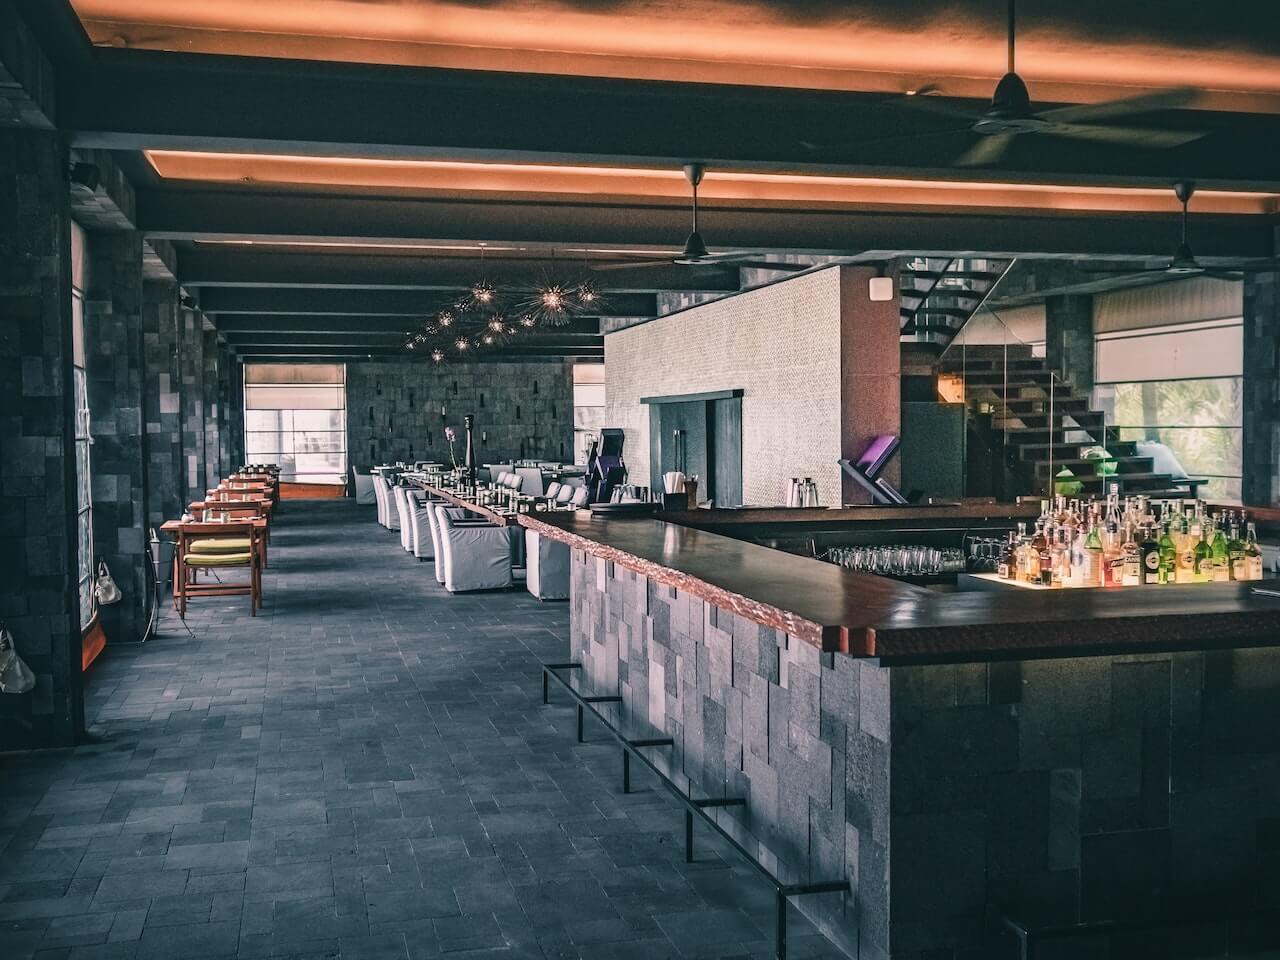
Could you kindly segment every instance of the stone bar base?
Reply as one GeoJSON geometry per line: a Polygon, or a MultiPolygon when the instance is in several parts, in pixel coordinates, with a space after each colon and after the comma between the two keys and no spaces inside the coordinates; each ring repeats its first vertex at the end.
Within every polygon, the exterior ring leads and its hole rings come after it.
{"type": "MultiPolygon", "coordinates": [[[[1126,919],[1185,909],[1211,913],[1280,905],[1280,651],[1272,648],[884,668],[841,654],[829,654],[576,549],[572,565],[572,649],[593,692],[622,694],[620,723],[628,732],[661,731],[675,739],[672,774],[695,796],[746,797],[746,808],[721,810],[720,821],[776,875],[793,882],[848,878],[852,894],[803,898],[795,904],[850,955],[861,960],[1001,957],[1013,942],[991,938],[987,907],[1038,922],[1126,919]]],[[[1178,935],[1201,938],[1210,956],[1222,925],[1207,923],[1178,935]]],[[[1244,922],[1232,936],[1268,940],[1267,924],[1244,922]]],[[[1064,945],[1068,957],[1104,944],[1086,939],[1064,945]]]]}

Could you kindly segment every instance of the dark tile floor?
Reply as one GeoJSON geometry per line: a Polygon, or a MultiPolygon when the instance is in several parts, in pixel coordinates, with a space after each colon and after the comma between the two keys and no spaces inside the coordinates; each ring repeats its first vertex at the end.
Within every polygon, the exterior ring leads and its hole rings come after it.
{"type": "MultiPolygon", "coordinates": [[[[567,604],[542,604],[523,592],[450,597],[373,517],[373,507],[318,501],[285,504],[274,532],[264,611],[251,620],[244,597],[195,601],[187,617],[193,635],[167,615],[158,638],[142,647],[111,647],[89,675],[87,715],[100,743],[66,751],[0,756],[0,958],[205,958],[562,958],[769,957],[773,932],[771,888],[703,829],[697,864],[683,863],[681,811],[661,789],[636,777],[636,793],[621,794],[619,752],[601,740],[579,747],[569,704],[541,705],[538,664],[567,654],[567,604]]],[[[839,956],[792,911],[790,945],[793,958],[839,956]]]]}

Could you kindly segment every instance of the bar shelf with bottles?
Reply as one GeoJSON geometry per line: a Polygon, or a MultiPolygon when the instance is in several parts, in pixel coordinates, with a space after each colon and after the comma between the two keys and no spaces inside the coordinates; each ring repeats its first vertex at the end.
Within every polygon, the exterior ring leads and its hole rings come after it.
{"type": "Polygon", "coordinates": [[[1199,499],[1152,499],[1141,495],[1122,497],[1113,484],[1104,500],[1076,500],[1061,496],[1042,502],[1042,511],[1030,530],[1021,522],[1002,547],[995,574],[975,574],[980,578],[1040,589],[1121,588],[1256,581],[1264,578],[1264,564],[1255,524],[1243,509],[1227,507],[1213,508],[1199,499]]]}

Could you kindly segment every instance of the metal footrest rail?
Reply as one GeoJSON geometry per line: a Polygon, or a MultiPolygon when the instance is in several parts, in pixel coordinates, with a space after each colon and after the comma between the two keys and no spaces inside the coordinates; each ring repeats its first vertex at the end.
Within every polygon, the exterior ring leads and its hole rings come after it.
{"type": "Polygon", "coordinates": [[[554,679],[575,701],[577,709],[577,740],[582,744],[584,715],[588,710],[622,747],[624,793],[630,792],[631,762],[633,758],[651,773],[685,807],[685,828],[686,862],[693,862],[693,827],[695,814],[718,834],[775,888],[775,960],[786,960],[786,910],[789,898],[822,893],[847,893],[850,887],[847,880],[797,884],[787,884],[776,877],[716,821],[709,811],[729,807],[746,807],[746,799],[741,797],[707,798],[690,797],[648,758],[640,751],[656,747],[675,747],[671,737],[628,738],[593,706],[598,703],[622,703],[621,696],[591,696],[577,690],[557,672],[582,670],[581,662],[546,663],[542,667],[543,704],[549,704],[549,680],[554,679]]]}

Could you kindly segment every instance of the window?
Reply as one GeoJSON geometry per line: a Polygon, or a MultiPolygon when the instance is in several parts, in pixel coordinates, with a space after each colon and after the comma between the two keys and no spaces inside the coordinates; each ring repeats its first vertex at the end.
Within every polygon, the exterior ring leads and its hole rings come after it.
{"type": "Polygon", "coordinates": [[[596,440],[605,424],[606,414],[605,364],[592,364],[580,363],[573,366],[574,416],[574,451],[575,463],[586,464],[591,444],[596,440]]]}
{"type": "Polygon", "coordinates": [[[95,572],[92,521],[92,495],[90,465],[90,428],[84,348],[84,308],[83,293],[74,287],[72,293],[73,329],[73,383],[75,418],[75,441],[77,517],[77,562],[81,630],[86,629],[95,614],[94,577],[95,572]]]}
{"type": "Polygon", "coordinates": [[[308,483],[346,483],[347,470],[345,366],[340,364],[246,364],[244,371],[244,403],[246,458],[250,463],[273,463],[281,466],[281,480],[308,483]]]}
{"type": "Polygon", "coordinates": [[[1155,440],[1168,445],[1191,476],[1210,480],[1200,491],[1208,499],[1238,501],[1241,495],[1242,447],[1242,319],[1237,318],[1122,331],[1097,336],[1095,401],[1122,441],[1155,440]]]}

